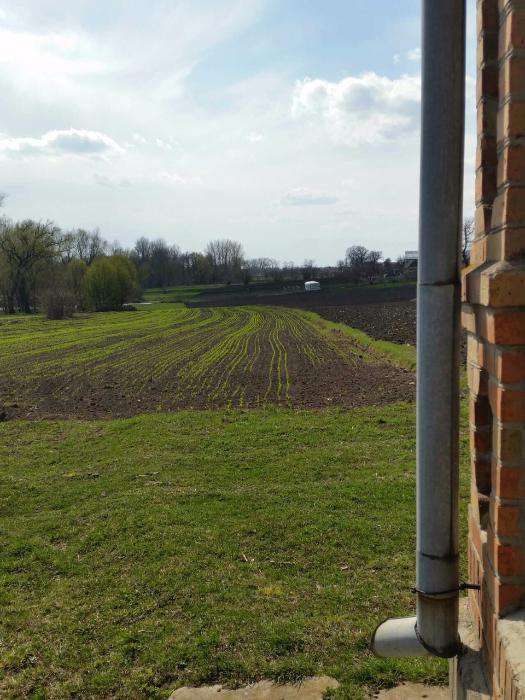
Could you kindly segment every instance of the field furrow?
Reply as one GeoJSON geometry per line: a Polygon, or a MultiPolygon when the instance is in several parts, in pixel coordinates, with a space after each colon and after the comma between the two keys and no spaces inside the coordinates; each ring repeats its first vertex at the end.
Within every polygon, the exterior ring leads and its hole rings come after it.
{"type": "Polygon", "coordinates": [[[356,346],[349,336],[329,330],[315,317],[296,309],[267,307],[191,308],[174,304],[147,307],[135,312],[88,314],[64,321],[47,321],[39,317],[0,317],[0,409],[9,417],[95,417],[127,416],[150,411],[239,406],[247,408],[272,403],[294,407],[353,406],[411,399],[415,390],[412,373],[381,362],[356,346]]]}

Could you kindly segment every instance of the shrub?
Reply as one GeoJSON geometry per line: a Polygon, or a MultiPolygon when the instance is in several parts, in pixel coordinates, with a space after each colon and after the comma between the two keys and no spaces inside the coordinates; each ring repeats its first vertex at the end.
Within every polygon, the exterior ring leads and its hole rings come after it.
{"type": "Polygon", "coordinates": [[[135,296],[138,288],[136,268],[128,258],[118,255],[100,258],[94,261],[85,274],[84,291],[87,304],[96,311],[122,310],[124,303],[135,296]]]}

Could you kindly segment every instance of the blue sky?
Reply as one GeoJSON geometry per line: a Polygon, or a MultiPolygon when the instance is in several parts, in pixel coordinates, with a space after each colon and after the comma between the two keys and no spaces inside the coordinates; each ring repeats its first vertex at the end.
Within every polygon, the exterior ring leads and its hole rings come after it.
{"type": "MultiPolygon", "coordinates": [[[[130,245],[138,236],[162,237],[186,250],[201,250],[209,239],[224,236],[242,241],[248,257],[267,256],[283,261],[312,258],[321,264],[336,263],[350,244],[361,243],[393,257],[416,246],[419,151],[420,3],[409,0],[333,0],[325,4],[315,0],[109,0],[23,0],[0,2],[0,88],[4,99],[0,119],[0,190],[7,192],[6,216],[52,219],[64,227],[99,227],[106,238],[130,245]]],[[[474,147],[473,58],[474,51],[473,0],[469,1],[465,212],[472,212],[474,147]]]]}

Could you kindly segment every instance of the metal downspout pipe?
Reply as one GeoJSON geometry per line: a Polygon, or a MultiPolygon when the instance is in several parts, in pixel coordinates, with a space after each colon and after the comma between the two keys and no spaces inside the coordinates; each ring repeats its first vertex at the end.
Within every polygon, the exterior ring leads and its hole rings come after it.
{"type": "Polygon", "coordinates": [[[386,620],[375,630],[371,645],[376,654],[387,657],[431,654],[451,658],[459,651],[458,624],[459,582],[458,553],[458,458],[460,299],[459,257],[462,220],[465,78],[465,0],[423,0],[422,123],[417,330],[417,556],[416,577],[417,617],[386,620]]]}

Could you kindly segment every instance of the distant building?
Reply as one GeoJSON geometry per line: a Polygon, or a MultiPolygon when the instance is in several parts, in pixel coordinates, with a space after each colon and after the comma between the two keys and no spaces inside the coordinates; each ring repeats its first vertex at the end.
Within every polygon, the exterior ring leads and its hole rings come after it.
{"type": "Polygon", "coordinates": [[[418,259],[418,250],[407,250],[404,255],[403,264],[402,276],[406,279],[417,279],[418,259]]]}
{"type": "Polygon", "coordinates": [[[306,292],[319,291],[321,288],[320,283],[316,281],[308,281],[304,283],[304,287],[306,292]]]}

